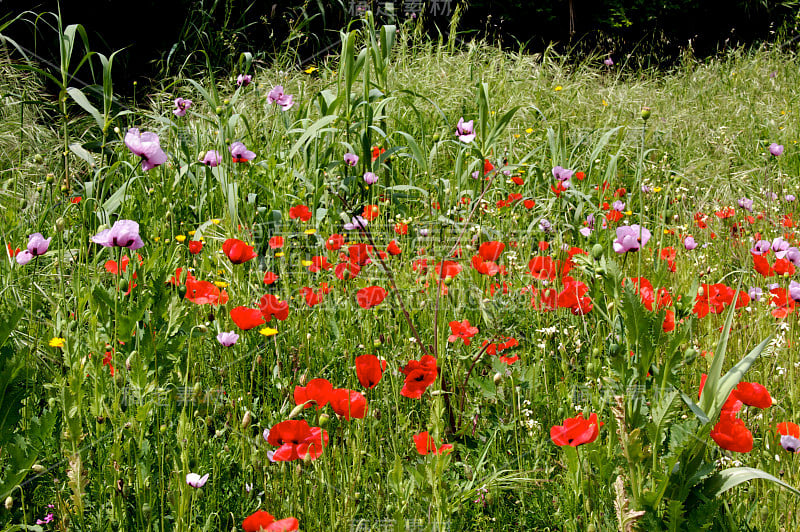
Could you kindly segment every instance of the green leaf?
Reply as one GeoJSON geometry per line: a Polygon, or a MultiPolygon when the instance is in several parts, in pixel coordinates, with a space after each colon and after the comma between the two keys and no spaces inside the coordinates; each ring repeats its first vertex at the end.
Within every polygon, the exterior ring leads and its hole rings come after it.
{"type": "Polygon", "coordinates": [[[105,122],[103,115],[95,106],[90,103],[88,99],[80,89],[73,87],[69,87],[65,90],[73,100],[93,117],[96,123],[101,130],[104,128],[105,122]]]}
{"type": "MultiPolygon", "coordinates": [[[[705,412],[710,412],[715,402],[718,390],[718,385],[722,369],[729,336],[736,304],[731,304],[720,339],[714,352],[714,359],[700,398],[700,407],[705,412]]],[[[738,297],[738,287],[736,293],[734,297],[738,297]]],[[[711,416],[712,420],[715,417],[711,416]]]]}
{"type": "Polygon", "coordinates": [[[71,151],[77,156],[86,162],[90,165],[93,169],[96,165],[93,155],[78,143],[71,143],[69,146],[70,151],[71,151]]]}
{"type": "Polygon", "coordinates": [[[712,476],[705,483],[703,492],[707,497],[712,499],[717,497],[723,493],[738,485],[751,480],[758,479],[768,480],[781,486],[787,489],[796,495],[800,495],[800,490],[761,470],[747,467],[737,467],[724,470],[712,476]]]}

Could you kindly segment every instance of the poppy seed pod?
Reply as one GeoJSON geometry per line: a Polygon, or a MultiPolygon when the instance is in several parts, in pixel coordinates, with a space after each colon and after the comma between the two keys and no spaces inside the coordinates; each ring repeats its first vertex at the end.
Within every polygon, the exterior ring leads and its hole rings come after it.
{"type": "Polygon", "coordinates": [[[591,254],[594,259],[598,260],[602,257],[604,250],[603,246],[600,244],[596,244],[592,247],[591,252],[591,254]]]}
{"type": "Polygon", "coordinates": [[[641,114],[642,119],[646,121],[650,118],[651,114],[651,108],[649,107],[642,107],[641,114]]]}

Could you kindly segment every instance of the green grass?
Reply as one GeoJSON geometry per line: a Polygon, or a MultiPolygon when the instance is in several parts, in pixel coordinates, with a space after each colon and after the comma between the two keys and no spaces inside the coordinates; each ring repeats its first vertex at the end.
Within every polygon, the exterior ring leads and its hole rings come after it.
{"type": "MultiPolygon", "coordinates": [[[[353,38],[352,60],[363,48],[367,67],[356,73],[334,56],[310,74],[285,66],[255,71],[253,85],[237,89],[233,79],[165,79],[160,91],[138,96],[133,113],[113,119],[107,153],[94,152],[95,167],[70,155],[71,195],[63,193],[62,123],[48,123],[41,108],[17,102],[44,98],[37,81],[2,61],[2,93],[16,95],[0,109],[2,241],[24,249],[30,232],[53,238],[49,252],[24,266],[0,260],[3,327],[0,373],[9,386],[0,408],[11,413],[0,439],[0,494],[11,498],[0,520],[11,531],[52,513],[59,530],[231,530],[257,509],[298,520],[306,530],[443,530],[617,530],[615,498],[644,513],[640,529],[790,529],[798,524],[795,494],[759,479],[705,501],[699,494],[714,492],[705,480],[735,461],[800,486],[800,468],[775,438],[775,423],[799,420],[795,312],[778,321],[764,301],[736,310],[728,343],[726,371],[774,331],[777,337],[743,379],[764,384],[778,403],[763,411],[746,406],[742,418],[756,440],[751,453],[723,451],[707,436],[717,419],[704,424],[678,395],[668,397],[663,381],[696,401],[701,373],[711,373],[713,356],[691,358],[689,350],[716,352],[727,312],[692,319],[692,301],[700,283],[767,287],[748,256],[754,232],[769,240],[794,230],[779,225],[783,214],[797,215],[795,204],[767,199],[766,193],[796,194],[798,62],[793,52],[772,44],[700,62],[690,55],[666,73],[643,68],[634,56],[607,69],[600,55],[577,62],[566,56],[510,54],[477,42],[454,46],[421,40],[402,28],[390,53],[371,46],[369,26],[353,38]],[[330,272],[310,273],[304,262],[322,254],[335,266],[341,259],[323,244],[371,203],[381,207],[369,235],[382,250],[395,237],[404,253],[387,258],[407,319],[376,256],[353,281],[340,281],[330,272]],[[595,308],[585,315],[534,309],[527,286],[544,287],[528,273],[528,260],[539,254],[564,260],[563,244],[594,252],[576,259],[571,275],[584,284],[595,308]],[[317,460],[270,463],[262,432],[292,416],[328,430],[329,445],[317,460]],[[295,411],[294,388],[316,378],[367,394],[367,417],[348,421],[330,409],[295,411]],[[228,311],[237,306],[255,307],[266,292],[289,302],[289,319],[269,322],[276,336],[237,330],[228,311]],[[596,441],[571,449],[554,446],[549,428],[580,412],[595,413],[604,424],[596,441]],[[663,314],[646,310],[621,279],[641,276],[670,292],[679,327],[662,334],[663,314]],[[167,281],[179,267],[228,291],[229,303],[220,306],[192,305],[167,281]],[[490,280],[469,264],[481,241],[503,241],[508,294],[490,295],[490,280]],[[145,173],[122,141],[128,126],[158,133],[169,162],[145,173]],[[136,253],[90,244],[90,238],[118,218],[138,221],[145,245],[136,253]],[[404,398],[401,366],[436,352],[440,374],[421,399],[404,398]],[[653,237],[639,253],[613,253],[614,228],[627,222],[647,226],[653,237]],[[356,377],[354,357],[369,353],[385,358],[388,367],[376,389],[363,390],[356,377]],[[459,241],[462,270],[438,298],[433,267],[459,241]],[[425,430],[456,448],[448,456],[419,456],[411,436],[425,430]],[[253,243],[258,259],[235,266],[219,251],[227,237],[253,243]],[[624,220],[600,228],[601,203],[625,187],[624,220]],[[482,343],[515,337],[515,364],[479,353],[482,343]],[[384,303],[368,311],[356,305],[355,291],[371,284],[390,291],[384,303]],[[480,329],[470,346],[447,340],[450,320],[467,320],[480,329]],[[551,190],[554,165],[586,173],[558,198],[551,190]],[[258,155],[250,164],[231,164],[226,147],[239,139],[258,155]],[[478,139],[468,146],[455,141],[455,125],[461,116],[476,123],[478,139]],[[267,102],[267,92],[280,83],[297,103],[285,113],[267,102]],[[330,283],[322,304],[309,309],[298,290],[330,283]],[[498,168],[489,181],[470,178],[486,157],[498,168]],[[289,219],[289,208],[302,203],[315,215],[308,223],[289,219]],[[179,96],[195,101],[185,118],[174,117],[172,101],[179,96]],[[668,245],[678,250],[674,274],[656,257],[668,245]],[[116,278],[103,265],[130,255],[128,272],[116,278]],[[221,348],[215,336],[234,329],[242,336],[232,348],[221,348]],[[186,486],[187,472],[211,474],[202,490],[186,486]],[[743,196],[756,200],[751,225],[735,202],[743,196]],[[213,170],[197,161],[212,148],[225,155],[213,170]],[[589,238],[577,232],[590,212],[599,222],[589,238]],[[515,192],[536,205],[496,206],[515,192]],[[708,247],[686,252],[681,238],[689,233],[708,247]],[[340,162],[346,150],[362,157],[354,170],[340,162]],[[773,141],[786,146],[783,156],[771,159],[766,149],[773,141]],[[378,184],[366,188],[360,176],[369,169],[379,175],[378,184]],[[429,259],[427,276],[410,267],[417,258],[429,259]],[[204,249],[192,256],[186,244],[203,236],[204,249]],[[281,250],[270,249],[269,238],[281,234],[287,241],[281,250]],[[694,224],[697,211],[711,215],[706,230],[694,224]],[[504,158],[522,186],[500,173],[504,158]],[[388,154],[370,163],[371,146],[385,148],[388,154]],[[281,276],[270,288],[261,281],[267,270],[281,276]],[[713,216],[725,206],[737,209],[732,219],[713,216]],[[396,235],[394,223],[408,223],[408,235],[396,235]],[[543,217],[554,225],[548,234],[539,228],[543,217]],[[738,238],[730,231],[733,222],[744,224],[738,238]],[[608,198],[593,187],[608,181],[608,198]],[[62,348],[47,345],[52,338],[65,338],[62,348]],[[109,351],[115,374],[102,361],[109,351]],[[621,414],[613,396],[624,396],[621,414]]],[[[103,132],[74,105],[69,111],[71,142],[102,142],[103,132]]],[[[347,242],[369,238],[351,230],[347,242]]]]}

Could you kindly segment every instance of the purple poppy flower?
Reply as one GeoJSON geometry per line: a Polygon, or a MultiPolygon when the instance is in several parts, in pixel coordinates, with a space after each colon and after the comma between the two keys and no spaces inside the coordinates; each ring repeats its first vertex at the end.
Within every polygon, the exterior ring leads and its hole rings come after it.
{"type": "Polygon", "coordinates": [[[52,238],[45,239],[42,234],[38,233],[34,233],[29,236],[29,241],[27,247],[27,251],[31,253],[33,256],[37,256],[42,255],[47,252],[52,238]]]}
{"type": "Polygon", "coordinates": [[[738,201],[738,205],[749,212],[752,212],[753,202],[753,200],[746,198],[740,198],[738,201]]]}
{"type": "Polygon", "coordinates": [[[589,237],[593,231],[591,228],[587,227],[582,227],[584,228],[579,229],[579,233],[583,236],[585,237],[589,237]]]}
{"type": "Polygon", "coordinates": [[[208,473],[202,476],[202,477],[198,474],[189,472],[186,476],[186,483],[190,486],[196,488],[202,488],[206,483],[209,477],[208,473]]]}
{"type": "Polygon", "coordinates": [[[646,194],[652,192],[651,186],[650,188],[649,186],[643,184],[641,187],[641,192],[646,193],[646,194]]]}
{"type": "Polygon", "coordinates": [[[695,240],[692,236],[687,236],[684,240],[684,246],[687,251],[689,251],[694,250],[697,246],[698,245],[695,240]]]}
{"type": "Polygon", "coordinates": [[[423,237],[427,237],[429,234],[429,229],[425,228],[421,228],[420,230],[419,228],[419,235],[423,237]]]}
{"type": "Polygon", "coordinates": [[[607,57],[604,61],[604,65],[608,67],[615,65],[611,57],[607,57]]]}
{"type": "Polygon", "coordinates": [[[624,211],[625,207],[625,203],[621,201],[617,200],[612,205],[612,209],[620,212],[624,211]]]}
{"type": "Polygon", "coordinates": [[[569,181],[573,175],[574,171],[573,170],[565,169],[561,166],[557,166],[552,169],[552,173],[555,178],[559,181],[564,182],[569,181]]]}
{"type": "Polygon", "coordinates": [[[181,117],[185,116],[187,109],[192,106],[193,102],[190,100],[181,98],[177,98],[174,102],[176,109],[172,112],[177,116],[181,117]]]}
{"type": "Polygon", "coordinates": [[[764,240],[758,240],[751,249],[751,253],[758,255],[763,255],[770,251],[772,245],[770,241],[764,240]]]}
{"type": "Polygon", "coordinates": [[[776,143],[772,143],[769,147],[769,151],[773,156],[777,157],[782,155],[784,148],[784,146],[776,143]]]}
{"type": "Polygon", "coordinates": [[[124,141],[126,146],[136,155],[142,157],[142,170],[147,171],[166,162],[167,156],[165,152],[161,149],[158,136],[155,133],[149,132],[140,133],[137,128],[130,128],[127,132],[124,141]]]}
{"type": "Polygon", "coordinates": [[[349,231],[359,229],[366,228],[369,222],[361,216],[359,215],[352,217],[351,222],[343,225],[344,229],[349,231]]]}
{"type": "Polygon", "coordinates": [[[771,248],[775,253],[778,259],[784,258],[785,255],[790,246],[789,242],[788,242],[781,237],[776,237],[771,244],[771,248]]]}
{"type": "Polygon", "coordinates": [[[35,257],[30,251],[25,250],[16,254],[15,261],[20,265],[25,265],[31,261],[35,257]]]}
{"type": "Polygon", "coordinates": [[[789,202],[793,202],[797,199],[796,198],[795,196],[791,194],[787,194],[785,197],[785,201],[789,202]]]}
{"type": "Polygon", "coordinates": [[[789,287],[789,295],[795,302],[800,301],[800,285],[797,281],[791,280],[789,287]]]}
{"type": "Polygon", "coordinates": [[[41,519],[37,519],[36,522],[37,525],[47,524],[51,523],[54,519],[54,514],[52,513],[48,513],[43,520],[41,519]]]}
{"type": "Polygon", "coordinates": [[[355,167],[359,161],[359,157],[356,155],[352,153],[348,152],[349,153],[345,153],[344,158],[343,156],[344,161],[348,166],[355,167]]]}
{"type": "Polygon", "coordinates": [[[539,223],[539,227],[543,232],[547,233],[552,229],[552,225],[550,221],[544,218],[542,218],[539,223]]]}
{"type": "Polygon", "coordinates": [[[222,159],[222,158],[218,151],[214,150],[210,150],[206,152],[201,162],[206,165],[211,167],[215,167],[219,165],[222,159]]]}
{"type": "Polygon", "coordinates": [[[800,266],[800,250],[796,247],[792,246],[786,250],[784,257],[794,264],[796,266],[800,266]]]}
{"type": "Polygon", "coordinates": [[[141,248],[144,244],[139,234],[139,223],[129,220],[117,220],[110,229],[106,229],[91,238],[91,241],[99,244],[105,247],[125,247],[129,249],[134,250],[141,248]]]}
{"type": "Polygon", "coordinates": [[[800,440],[792,436],[788,435],[782,435],[780,439],[781,446],[787,451],[794,453],[800,452],[800,440]]]}
{"type": "Polygon", "coordinates": [[[247,149],[245,145],[241,142],[235,142],[229,146],[229,150],[235,163],[240,163],[247,162],[252,160],[256,157],[255,153],[247,149]]]}
{"type": "Polygon", "coordinates": [[[239,335],[232,331],[230,332],[222,332],[217,335],[217,340],[222,346],[229,347],[235,344],[239,340],[239,335]]]}
{"type": "Polygon", "coordinates": [[[629,226],[622,226],[617,228],[616,232],[617,238],[613,243],[614,250],[618,253],[624,253],[632,251],[637,251],[649,241],[651,234],[646,228],[641,227],[637,224],[629,226]]]}
{"type": "Polygon", "coordinates": [[[379,177],[375,174],[371,172],[366,172],[363,176],[364,181],[367,185],[371,185],[377,182],[379,177]]]}
{"type": "Polygon", "coordinates": [[[769,291],[771,291],[775,289],[780,288],[780,284],[778,283],[772,283],[767,285],[767,287],[769,291]]]}
{"type": "Polygon", "coordinates": [[[252,81],[252,76],[248,74],[239,74],[237,77],[237,85],[241,87],[245,87],[251,83],[252,81]]]}
{"type": "Polygon", "coordinates": [[[754,301],[759,303],[762,299],[763,295],[763,290],[759,287],[751,287],[748,292],[749,297],[754,301]]]}
{"type": "Polygon", "coordinates": [[[456,134],[461,142],[468,143],[472,142],[476,137],[474,129],[474,119],[467,122],[465,122],[462,116],[457,123],[457,130],[456,134]]]}
{"type": "Polygon", "coordinates": [[[285,94],[282,86],[277,84],[268,94],[268,103],[275,103],[280,106],[283,111],[289,110],[294,104],[292,95],[285,94]]]}

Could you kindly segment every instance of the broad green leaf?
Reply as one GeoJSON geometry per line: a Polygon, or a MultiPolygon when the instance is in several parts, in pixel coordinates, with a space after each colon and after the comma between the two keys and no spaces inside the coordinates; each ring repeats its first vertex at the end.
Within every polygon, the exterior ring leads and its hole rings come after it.
{"type": "Polygon", "coordinates": [[[94,119],[96,123],[101,130],[104,128],[105,122],[102,114],[88,99],[80,89],[73,87],[69,87],[65,90],[71,98],[82,108],[90,114],[94,119]]]}
{"type": "Polygon", "coordinates": [[[708,479],[704,486],[704,494],[709,498],[715,498],[734,487],[745,482],[756,479],[761,479],[768,480],[781,486],[787,489],[796,495],[800,495],[800,490],[761,470],[747,467],[734,467],[719,472],[708,479]]]}

